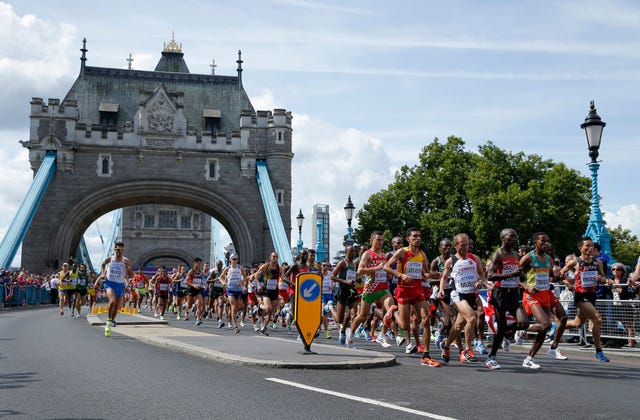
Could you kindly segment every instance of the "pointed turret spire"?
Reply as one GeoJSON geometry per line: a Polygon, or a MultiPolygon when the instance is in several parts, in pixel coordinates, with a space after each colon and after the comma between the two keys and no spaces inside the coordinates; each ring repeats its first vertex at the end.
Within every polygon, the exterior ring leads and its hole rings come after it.
{"type": "Polygon", "coordinates": [[[238,65],[237,71],[238,73],[238,83],[241,87],[242,85],[242,65],[243,61],[241,58],[241,50],[239,50],[238,53],[238,60],[236,61],[238,65]]]}
{"type": "Polygon", "coordinates": [[[155,71],[171,72],[178,73],[189,73],[189,70],[183,58],[184,55],[182,51],[182,44],[176,43],[174,31],[172,31],[171,39],[169,43],[164,42],[164,47],[162,51],[162,57],[156,66],[155,71]]]}
{"type": "Polygon", "coordinates": [[[88,51],[86,47],[86,38],[83,38],[83,46],[81,50],[80,51],[82,52],[81,61],[81,76],[84,76],[84,73],[86,61],[87,60],[86,56],[86,52],[88,51]]]}

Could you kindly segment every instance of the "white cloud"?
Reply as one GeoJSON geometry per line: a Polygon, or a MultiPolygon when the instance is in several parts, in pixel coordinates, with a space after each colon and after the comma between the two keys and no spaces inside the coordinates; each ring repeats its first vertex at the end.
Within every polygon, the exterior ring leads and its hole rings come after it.
{"type": "Polygon", "coordinates": [[[615,228],[619,225],[626,229],[628,229],[635,235],[640,236],[640,205],[633,203],[631,204],[624,205],[618,209],[613,211],[604,211],[603,217],[605,220],[609,229],[615,228]]]}
{"type": "MultiPolygon", "coordinates": [[[[367,200],[371,194],[386,187],[393,178],[393,168],[390,157],[382,146],[381,141],[375,137],[353,128],[341,128],[311,117],[306,114],[294,114],[293,125],[294,132],[293,147],[295,155],[292,171],[292,226],[296,227],[295,218],[300,208],[306,217],[303,229],[303,240],[306,246],[315,247],[315,243],[310,245],[311,233],[315,226],[311,226],[312,205],[317,204],[328,204],[330,208],[331,257],[341,248],[347,225],[343,209],[349,194],[356,208],[356,213],[367,200]]],[[[297,243],[297,233],[294,228],[292,243],[297,243]]],[[[352,222],[352,226],[357,226],[357,219],[352,222]]]]}
{"type": "Polygon", "coordinates": [[[56,80],[62,77],[67,77],[70,69],[69,51],[76,49],[70,48],[75,40],[76,30],[73,26],[62,23],[53,23],[40,19],[34,15],[17,15],[10,4],[0,2],[0,37],[3,41],[0,45],[0,81],[3,85],[3,89],[15,89],[25,85],[38,88],[50,87],[56,80]],[[11,80],[10,84],[4,83],[11,80]]]}

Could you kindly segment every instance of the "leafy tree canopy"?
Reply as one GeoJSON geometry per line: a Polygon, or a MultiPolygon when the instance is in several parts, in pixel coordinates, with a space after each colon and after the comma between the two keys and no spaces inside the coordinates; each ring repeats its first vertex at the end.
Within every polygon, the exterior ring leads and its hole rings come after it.
{"type": "Polygon", "coordinates": [[[463,139],[451,136],[442,144],[437,138],[421,150],[418,164],[412,167],[404,166],[396,173],[395,180],[387,188],[372,195],[358,213],[359,226],[354,235],[357,242],[367,244],[372,230],[384,230],[386,241],[395,236],[404,237],[408,227],[419,227],[423,233],[423,248],[431,258],[438,254],[437,244],[444,237],[451,239],[457,233],[464,232],[475,240],[475,252],[485,257],[500,245],[499,232],[506,227],[514,228],[518,232],[521,244],[525,244],[534,232],[543,231],[548,233],[558,256],[575,252],[576,239],[583,235],[588,218],[590,198],[590,180],[562,164],[543,159],[539,156],[505,151],[490,142],[479,147],[478,154],[467,150],[463,139]]]}

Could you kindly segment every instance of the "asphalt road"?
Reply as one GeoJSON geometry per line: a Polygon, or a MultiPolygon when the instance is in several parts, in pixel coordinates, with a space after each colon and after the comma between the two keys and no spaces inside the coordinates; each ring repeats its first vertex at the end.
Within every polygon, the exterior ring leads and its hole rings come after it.
{"type": "MultiPolygon", "coordinates": [[[[118,334],[106,339],[101,328],[90,327],[85,320],[59,316],[53,308],[0,312],[0,418],[93,418],[97,419],[130,418],[144,419],[149,418],[300,419],[360,419],[375,417],[411,418],[444,416],[462,419],[495,418],[621,418],[636,418],[640,405],[640,359],[598,363],[590,352],[575,356],[566,361],[557,361],[541,355],[537,360],[544,366],[540,371],[529,371],[521,367],[523,353],[498,353],[502,371],[488,371],[483,363],[465,366],[453,360],[449,365],[438,369],[420,366],[418,356],[407,356],[395,346],[386,351],[397,352],[398,364],[392,367],[361,370],[308,370],[241,367],[209,361],[147,345],[118,334]]],[[[204,331],[216,329],[211,322],[205,322],[204,331]]],[[[192,328],[190,323],[183,323],[184,327],[192,328]]]]}

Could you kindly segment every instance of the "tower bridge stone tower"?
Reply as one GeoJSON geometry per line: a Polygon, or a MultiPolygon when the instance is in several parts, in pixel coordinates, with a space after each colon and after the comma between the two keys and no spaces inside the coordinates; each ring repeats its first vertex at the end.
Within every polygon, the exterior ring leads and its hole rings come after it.
{"type": "Polygon", "coordinates": [[[292,145],[291,113],[283,109],[255,111],[242,85],[242,62],[239,51],[237,76],[190,74],[183,57],[182,48],[171,37],[154,71],[95,67],[87,66],[86,39],[83,43],[79,75],[63,100],[33,98],[31,104],[29,140],[20,142],[28,150],[32,171],[38,169],[47,151],[57,151],[57,167],[22,245],[22,264],[35,272],[54,269],[75,252],[86,229],[99,217],[118,208],[158,203],[183,206],[204,212],[218,220],[228,231],[243,264],[265,259],[274,248],[256,180],[256,160],[265,160],[286,232],[290,238],[291,171],[292,145]]]}

